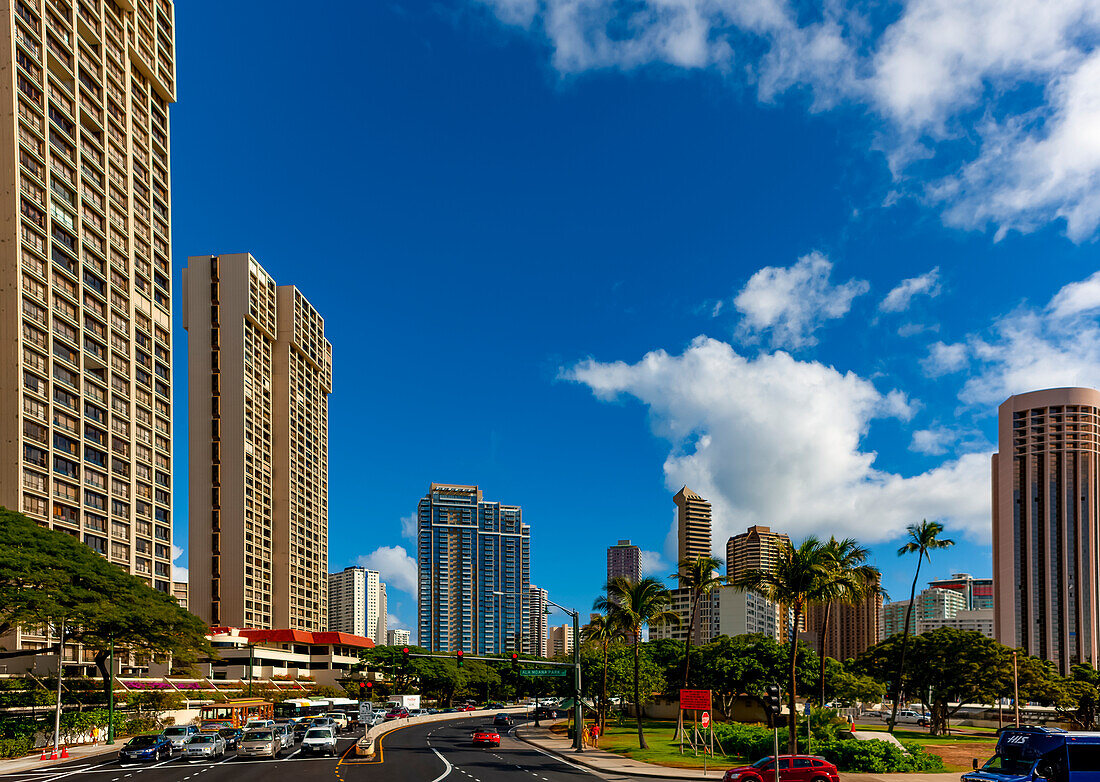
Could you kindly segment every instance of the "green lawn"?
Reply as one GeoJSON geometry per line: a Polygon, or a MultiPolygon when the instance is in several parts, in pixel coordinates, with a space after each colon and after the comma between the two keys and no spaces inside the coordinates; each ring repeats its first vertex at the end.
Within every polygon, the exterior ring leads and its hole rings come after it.
{"type": "MultiPolygon", "coordinates": [[[[689,768],[703,768],[703,756],[694,757],[691,748],[685,744],[684,754],[680,753],[679,743],[673,743],[672,739],[675,733],[676,722],[644,720],[643,727],[649,749],[639,750],[636,722],[625,720],[618,726],[612,719],[608,724],[606,734],[600,738],[599,748],[639,761],[672,767],[689,768]]],[[[726,768],[746,762],[746,758],[723,756],[716,744],[715,749],[716,756],[707,759],[708,768],[726,768]]],[[[565,722],[553,727],[554,732],[565,733],[565,722]]]]}
{"type": "MultiPolygon", "coordinates": [[[[960,730],[980,732],[984,735],[973,735],[954,733],[944,736],[930,736],[926,730],[911,730],[899,729],[895,730],[894,735],[900,742],[912,742],[923,746],[928,744],[939,745],[957,743],[969,744],[970,743],[995,745],[997,740],[994,729],[972,728],[963,728],[960,730]]],[[[887,729],[885,725],[856,725],[856,731],[874,731],[886,733],[887,729]]]]}

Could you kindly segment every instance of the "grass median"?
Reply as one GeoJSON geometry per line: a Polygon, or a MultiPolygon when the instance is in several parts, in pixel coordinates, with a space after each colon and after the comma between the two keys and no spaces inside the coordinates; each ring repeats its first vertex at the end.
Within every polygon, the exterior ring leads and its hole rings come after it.
{"type": "MultiPolygon", "coordinates": [[[[643,725],[649,749],[639,750],[637,727],[633,721],[623,721],[622,725],[609,720],[606,733],[600,737],[599,748],[637,761],[675,768],[704,768],[704,760],[701,754],[695,756],[690,746],[685,743],[683,755],[678,741],[673,741],[677,724],[673,721],[644,720],[643,725]]],[[[707,759],[706,764],[708,768],[729,767],[745,764],[746,758],[724,755],[716,744],[714,756],[707,759]]],[[[564,735],[566,731],[566,723],[560,723],[552,728],[553,732],[564,735]]]]}

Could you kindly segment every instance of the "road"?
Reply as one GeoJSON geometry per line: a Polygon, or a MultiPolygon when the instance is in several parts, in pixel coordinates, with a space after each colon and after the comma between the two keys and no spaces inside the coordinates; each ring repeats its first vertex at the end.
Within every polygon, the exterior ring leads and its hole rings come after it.
{"type": "Polygon", "coordinates": [[[233,751],[217,761],[185,761],[177,757],[163,762],[119,764],[117,760],[82,761],[10,774],[0,774],[0,782],[185,782],[407,782],[600,782],[634,782],[627,777],[600,775],[544,753],[503,732],[500,748],[475,748],[468,743],[473,728],[490,724],[486,717],[410,725],[381,737],[379,756],[369,761],[355,758],[354,743],[362,731],[341,738],[338,747],[341,753],[335,758],[303,757],[297,747],[276,760],[237,758],[233,751]]]}

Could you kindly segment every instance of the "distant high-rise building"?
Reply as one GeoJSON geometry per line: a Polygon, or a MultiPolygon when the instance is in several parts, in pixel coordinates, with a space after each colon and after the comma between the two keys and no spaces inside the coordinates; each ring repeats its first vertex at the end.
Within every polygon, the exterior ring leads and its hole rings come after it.
{"type": "Polygon", "coordinates": [[[961,592],[949,589],[928,588],[917,594],[917,601],[914,611],[916,634],[924,633],[927,629],[922,623],[953,618],[960,611],[967,610],[967,600],[965,595],[961,592]]]}
{"type": "MultiPolygon", "coordinates": [[[[906,600],[886,603],[883,606],[883,629],[881,635],[882,639],[904,632],[905,616],[911,601],[906,600]]],[[[915,631],[915,620],[911,617],[910,634],[915,631]]]]}
{"type": "Polygon", "coordinates": [[[607,548],[607,582],[615,578],[625,578],[632,581],[640,580],[641,572],[640,547],[631,544],[630,540],[619,540],[617,544],[607,548]]]}
{"type": "Polygon", "coordinates": [[[387,630],[387,645],[392,646],[398,646],[402,647],[410,645],[411,639],[411,634],[409,630],[404,629],[387,630]]]}
{"type": "Polygon", "coordinates": [[[327,626],[328,498],[328,396],[332,388],[331,344],[325,339],[323,319],[294,286],[279,286],[250,254],[190,257],[183,273],[183,324],[188,331],[189,509],[190,610],[211,625],[320,631],[327,626]]]}
{"type": "Polygon", "coordinates": [[[928,585],[930,588],[947,589],[959,592],[965,596],[967,604],[966,610],[993,610],[993,578],[974,578],[969,573],[954,574],[949,578],[930,581],[928,585]]]}
{"type": "Polygon", "coordinates": [[[523,523],[521,507],[485,501],[478,486],[431,483],[427,496],[421,499],[418,508],[418,644],[432,651],[463,651],[467,653],[484,654],[523,650],[529,635],[530,527],[523,523]]]}
{"type": "Polygon", "coordinates": [[[1061,675],[1069,675],[1071,666],[1078,663],[1100,664],[1100,574],[1100,391],[1087,388],[1059,388],[1014,395],[999,406],[998,451],[992,458],[993,513],[992,517],[995,632],[999,642],[1054,663],[1061,675]]]}
{"type": "Polygon", "coordinates": [[[711,556],[712,552],[711,544],[712,536],[711,504],[693,491],[684,486],[673,498],[677,508],[678,552],[679,560],[694,559],[703,556],[711,556]]]}
{"type": "Polygon", "coordinates": [[[368,575],[373,572],[361,567],[347,567],[341,571],[328,574],[328,631],[342,632],[361,637],[367,637],[367,603],[368,575]]]}
{"type": "Polygon", "coordinates": [[[376,644],[384,645],[387,639],[388,613],[388,602],[387,587],[385,582],[379,582],[378,587],[378,609],[377,614],[374,620],[374,634],[372,637],[376,644]]]}
{"type": "Polygon", "coordinates": [[[716,626],[713,636],[721,635],[732,636],[751,634],[762,634],[779,639],[779,629],[777,623],[779,615],[776,604],[754,592],[741,590],[731,586],[722,586],[713,592],[712,622],[716,626]]]}
{"type": "Polygon", "coordinates": [[[547,625],[548,591],[531,584],[528,591],[529,597],[529,627],[525,652],[541,657],[546,657],[548,653],[548,630],[547,625]]]}
{"type": "Polygon", "coordinates": [[[172,594],[182,608],[187,609],[188,607],[188,594],[189,590],[187,581],[173,581],[172,586],[172,594]]]}
{"type": "Polygon", "coordinates": [[[819,653],[841,661],[856,657],[879,642],[883,615],[883,602],[881,594],[876,588],[876,593],[857,605],[835,602],[828,607],[829,620],[824,640],[825,647],[821,648],[821,629],[825,621],[826,605],[812,604],[807,610],[806,631],[802,636],[811,648],[819,653]]]}
{"type": "MultiPolygon", "coordinates": [[[[41,525],[72,535],[112,562],[166,595],[172,592],[173,427],[172,284],[168,111],[176,96],[174,3],[53,1],[5,3],[0,28],[6,77],[2,81],[3,179],[0,274],[0,506],[21,511],[41,525]]],[[[39,626],[17,629],[2,645],[9,650],[40,648],[47,642],[39,626]]],[[[73,650],[74,666],[95,669],[79,650],[73,650]]],[[[13,666],[34,656],[10,660],[13,666]]]]}
{"type": "Polygon", "coordinates": [[[548,652],[550,657],[556,657],[566,655],[572,653],[573,649],[573,634],[572,627],[568,625],[563,625],[548,628],[548,652]]]}
{"type": "Polygon", "coordinates": [[[780,556],[792,546],[788,534],[773,532],[768,526],[755,525],[748,528],[746,532],[729,538],[726,545],[726,573],[728,577],[735,578],[747,571],[756,570],[774,571],[780,556]]]}

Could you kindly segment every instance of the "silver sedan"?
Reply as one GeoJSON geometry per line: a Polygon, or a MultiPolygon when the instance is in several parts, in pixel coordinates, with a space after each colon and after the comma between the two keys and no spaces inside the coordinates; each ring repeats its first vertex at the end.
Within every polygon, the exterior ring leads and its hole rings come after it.
{"type": "Polygon", "coordinates": [[[200,733],[189,738],[184,745],[182,755],[184,759],[198,759],[220,757],[224,755],[226,750],[226,743],[224,738],[216,733],[200,733]]]}

